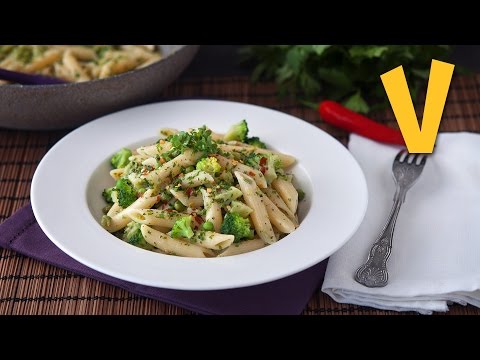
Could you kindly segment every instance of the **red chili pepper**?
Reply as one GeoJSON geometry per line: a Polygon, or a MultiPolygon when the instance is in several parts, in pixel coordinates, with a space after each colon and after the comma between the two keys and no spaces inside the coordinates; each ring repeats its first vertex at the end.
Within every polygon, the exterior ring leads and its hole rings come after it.
{"type": "Polygon", "coordinates": [[[267,158],[266,157],[262,157],[259,162],[260,167],[261,166],[265,166],[267,162],[267,158]]]}
{"type": "Polygon", "coordinates": [[[326,100],[319,103],[318,111],[321,117],[325,122],[348,131],[353,132],[376,141],[393,144],[402,145],[406,145],[402,135],[402,134],[399,130],[383,125],[350,110],[338,103],[330,100],[326,100]]]}
{"type": "Polygon", "coordinates": [[[193,189],[194,188],[187,188],[185,192],[188,197],[190,197],[192,195],[193,189]]]}

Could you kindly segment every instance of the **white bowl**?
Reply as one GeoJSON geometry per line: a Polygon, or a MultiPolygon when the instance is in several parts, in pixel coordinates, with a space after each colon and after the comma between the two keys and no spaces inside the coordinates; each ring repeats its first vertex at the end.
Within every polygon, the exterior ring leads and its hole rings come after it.
{"type": "Polygon", "coordinates": [[[355,160],[344,146],[328,134],[308,123],[292,116],[266,108],[234,102],[202,100],[186,100],[152,104],[129,109],[106,116],[78,128],[56,144],[41,161],[33,177],[31,196],[33,210],[41,228],[56,245],[71,257],[96,270],[115,277],[136,283],[158,287],[185,290],[213,290],[249,286],[276,280],[306,269],[325,259],[349,240],[361,223],[367,207],[367,187],[363,173],[355,160]],[[229,126],[241,120],[247,119],[251,136],[259,136],[268,146],[296,157],[299,162],[292,168],[297,184],[306,192],[306,200],[299,204],[300,227],[293,233],[274,244],[253,252],[231,257],[199,259],[164,255],[137,248],[122,241],[105,231],[99,223],[104,203],[101,194],[103,188],[114,185],[108,173],[110,156],[122,147],[133,147],[151,142],[162,126],[184,129],[206,125],[218,132],[225,132],[229,126]]]}

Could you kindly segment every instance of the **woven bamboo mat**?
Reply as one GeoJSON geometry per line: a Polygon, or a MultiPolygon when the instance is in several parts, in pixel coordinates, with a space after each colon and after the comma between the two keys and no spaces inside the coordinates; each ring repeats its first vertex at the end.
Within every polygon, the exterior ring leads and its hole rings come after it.
{"type": "MultiPolygon", "coordinates": [[[[65,271],[18,254],[8,250],[0,249],[0,314],[191,314],[180,308],[137,296],[121,289],[65,271]]],[[[33,132],[4,130],[0,129],[0,223],[29,201],[29,195],[32,176],[40,160],[52,145],[68,132],[67,131],[33,132]]],[[[252,85],[245,77],[228,78],[202,79],[174,84],[163,94],[168,98],[207,98],[233,100],[274,108],[306,120],[327,131],[344,143],[347,139],[347,134],[322,123],[319,119],[315,111],[302,107],[292,101],[279,100],[275,93],[275,86],[271,84],[252,85]]],[[[471,131],[480,132],[480,75],[469,77],[458,77],[453,79],[440,131],[471,131]]],[[[344,304],[338,304],[318,290],[312,297],[303,313],[308,315],[391,314],[397,313],[344,304]]],[[[480,310],[470,306],[465,307],[454,304],[448,314],[480,314],[480,310]]],[[[392,113],[388,111],[377,115],[376,119],[395,126],[396,124],[392,113]]]]}

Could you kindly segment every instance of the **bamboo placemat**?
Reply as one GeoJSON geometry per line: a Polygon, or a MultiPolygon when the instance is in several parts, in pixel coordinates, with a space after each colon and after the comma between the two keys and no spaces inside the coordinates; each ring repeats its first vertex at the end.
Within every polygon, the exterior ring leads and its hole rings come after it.
{"type": "MultiPolygon", "coordinates": [[[[0,314],[191,314],[191,312],[157,301],[140,297],[118,288],[83,277],[23,256],[9,250],[0,249],[0,314]]],[[[36,132],[4,130],[0,129],[0,223],[18,209],[29,202],[29,195],[32,176],[40,160],[52,145],[69,131],[36,132]]],[[[167,98],[205,98],[230,100],[250,103],[277,109],[306,120],[332,134],[345,144],[347,140],[347,134],[321,122],[315,111],[305,108],[290,100],[280,100],[276,95],[275,86],[269,83],[252,85],[245,77],[227,77],[229,78],[201,79],[173,84],[163,95],[167,98]]],[[[469,77],[455,77],[452,83],[441,126],[441,131],[471,131],[480,132],[480,75],[469,77]]],[[[303,314],[315,315],[382,314],[396,314],[398,313],[345,304],[338,304],[318,290],[312,297],[303,314]]],[[[480,315],[480,309],[469,306],[452,305],[448,314],[473,314],[480,315]]],[[[376,119],[393,126],[397,125],[390,110],[377,115],[376,119]]]]}

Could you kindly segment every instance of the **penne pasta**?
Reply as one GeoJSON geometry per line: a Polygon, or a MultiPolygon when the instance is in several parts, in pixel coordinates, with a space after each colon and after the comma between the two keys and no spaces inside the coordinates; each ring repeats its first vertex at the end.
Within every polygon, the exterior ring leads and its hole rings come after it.
{"type": "Polygon", "coordinates": [[[228,205],[229,204],[233,201],[239,198],[243,195],[241,191],[236,187],[232,186],[231,186],[223,191],[221,191],[217,192],[214,196],[214,201],[222,206],[228,205]]]}
{"type": "Polygon", "coordinates": [[[75,80],[72,76],[72,75],[64,65],[59,63],[54,63],[56,64],[53,64],[54,73],[59,77],[69,81],[75,81],[75,80]]]}
{"type": "Polygon", "coordinates": [[[63,79],[72,82],[78,82],[107,77],[147,66],[163,58],[157,46],[131,45],[0,45],[0,67],[10,70],[47,75],[63,79]]]}
{"type": "Polygon", "coordinates": [[[171,229],[176,221],[185,215],[172,210],[169,211],[156,209],[129,209],[124,213],[132,220],[136,222],[150,226],[158,226],[171,229]]]}
{"type": "MultiPolygon", "coordinates": [[[[218,257],[232,256],[256,250],[274,243],[295,231],[299,225],[297,216],[298,193],[292,183],[293,175],[278,165],[279,153],[237,141],[224,142],[222,134],[215,134],[205,126],[180,132],[175,129],[161,129],[161,135],[169,140],[160,139],[156,144],[137,147],[135,151],[123,148],[117,152],[111,160],[111,165],[122,167],[109,172],[116,181],[113,189],[105,188],[103,195],[109,203],[113,203],[101,222],[104,228],[129,244],[159,253],[191,257],[218,257]],[[125,209],[119,205],[131,204],[125,209]]],[[[243,121],[230,132],[228,138],[236,137],[235,132],[247,132],[247,123],[243,121]]],[[[292,165],[296,158],[283,153],[284,165],[292,165]]],[[[129,46],[124,46],[124,50],[131,50],[140,57],[146,50],[135,50],[129,46]]],[[[114,60],[114,54],[110,54],[101,65],[114,60]]]]}
{"type": "Polygon", "coordinates": [[[114,180],[118,180],[119,179],[124,175],[125,169],[123,168],[117,168],[119,169],[114,169],[110,171],[110,175],[114,180]]]}
{"type": "Polygon", "coordinates": [[[218,233],[209,231],[200,231],[195,234],[193,238],[199,246],[214,250],[222,250],[228,247],[233,244],[234,240],[234,235],[222,234],[218,233]]]}
{"type": "Polygon", "coordinates": [[[181,171],[182,167],[186,167],[195,164],[196,160],[201,156],[201,153],[194,153],[189,150],[188,151],[163,164],[160,168],[150,172],[144,178],[155,186],[159,186],[166,178],[170,176],[174,176],[178,175],[181,171]]]}
{"type": "Polygon", "coordinates": [[[247,253],[265,247],[265,242],[261,239],[252,239],[254,240],[249,240],[234,244],[233,244],[220,254],[219,253],[218,257],[223,257],[237,255],[247,253]]]}
{"type": "Polygon", "coordinates": [[[79,60],[84,61],[95,60],[96,56],[95,52],[90,48],[85,47],[81,46],[75,46],[69,45],[71,46],[61,45],[54,45],[53,47],[60,50],[61,51],[66,52],[70,52],[73,56],[79,60]]]}
{"type": "Polygon", "coordinates": [[[157,144],[148,146],[141,147],[136,149],[137,153],[143,155],[150,157],[154,157],[160,155],[161,155],[172,148],[172,144],[169,142],[162,140],[157,144]]]}
{"type": "Polygon", "coordinates": [[[185,206],[191,208],[198,208],[202,206],[203,204],[203,199],[201,195],[197,195],[189,196],[184,191],[178,190],[171,188],[170,191],[173,196],[177,199],[185,206]]]}
{"type": "Polygon", "coordinates": [[[129,157],[129,161],[134,162],[141,163],[145,160],[149,158],[149,157],[150,156],[141,154],[137,154],[129,157]]]}
{"type": "Polygon", "coordinates": [[[267,188],[267,183],[264,176],[261,171],[254,169],[235,160],[226,158],[218,154],[216,157],[221,166],[227,168],[231,168],[233,172],[240,172],[246,174],[254,179],[254,180],[260,188],[267,188]]]}
{"type": "Polygon", "coordinates": [[[151,228],[162,233],[168,233],[171,229],[167,227],[157,226],[151,226],[151,228]]]}
{"type": "Polygon", "coordinates": [[[112,206],[107,213],[107,216],[112,217],[116,215],[122,211],[123,211],[123,208],[117,203],[119,202],[115,200],[114,204],[112,206]]]}
{"type": "Polygon", "coordinates": [[[266,196],[262,196],[267,212],[270,221],[272,225],[276,227],[280,232],[289,234],[293,232],[296,228],[295,224],[266,196]]]}
{"type": "Polygon", "coordinates": [[[77,60],[73,55],[72,50],[68,50],[64,52],[62,60],[63,64],[68,71],[70,72],[70,77],[75,79],[79,82],[91,80],[90,79],[85,70],[82,68],[77,60]]]}
{"type": "Polygon", "coordinates": [[[219,233],[221,226],[223,218],[220,204],[217,202],[215,202],[211,194],[208,193],[206,189],[201,189],[202,196],[203,200],[203,205],[206,210],[206,221],[210,221],[213,224],[215,232],[219,233]]]}
{"type": "Polygon", "coordinates": [[[161,129],[160,130],[160,135],[165,138],[172,136],[180,132],[179,131],[179,130],[172,128],[163,128],[161,129]]]}
{"type": "Polygon", "coordinates": [[[142,196],[135,201],[128,207],[110,218],[108,222],[104,227],[107,231],[111,232],[115,232],[125,227],[131,220],[128,215],[128,211],[134,209],[149,209],[159,200],[157,195],[153,195],[153,190],[147,190],[142,196]]]}
{"type": "Polygon", "coordinates": [[[277,179],[272,182],[272,187],[276,190],[292,213],[296,213],[298,204],[298,193],[291,182],[286,181],[282,179],[277,179]]]}
{"type": "Polygon", "coordinates": [[[154,157],[150,157],[142,161],[142,165],[146,166],[150,166],[151,167],[156,168],[158,164],[156,159],[154,157]]]}
{"type": "Polygon", "coordinates": [[[235,175],[238,181],[246,203],[253,211],[250,215],[250,217],[254,225],[256,231],[258,235],[265,243],[270,244],[274,243],[277,240],[275,236],[270,222],[268,216],[267,211],[263,202],[263,193],[259,190],[252,177],[249,176],[235,170],[235,175]]]}
{"type": "Polygon", "coordinates": [[[203,258],[209,256],[213,256],[214,254],[211,250],[180,239],[174,239],[165,234],[158,231],[146,225],[142,224],[140,230],[146,242],[159,249],[167,254],[181,256],[203,258]]]}
{"type": "Polygon", "coordinates": [[[126,56],[124,57],[119,57],[112,60],[108,76],[118,74],[129,71],[137,67],[137,63],[135,59],[131,57],[126,56]]]}
{"type": "Polygon", "coordinates": [[[57,61],[61,58],[61,53],[54,49],[52,49],[45,52],[42,57],[40,57],[34,60],[28,65],[25,67],[25,71],[28,72],[35,72],[40,70],[52,64],[57,61]]]}
{"type": "Polygon", "coordinates": [[[214,182],[214,180],[212,176],[208,173],[204,171],[199,170],[195,170],[191,172],[186,174],[185,174],[183,178],[181,183],[183,188],[193,187],[197,187],[205,184],[209,184],[214,182]]]}
{"type": "Polygon", "coordinates": [[[222,144],[218,144],[219,148],[223,151],[227,152],[248,153],[254,152],[260,154],[269,154],[278,156],[281,162],[282,168],[287,168],[293,165],[296,161],[295,157],[285,154],[271,150],[264,149],[248,145],[240,145],[222,144]]]}
{"type": "Polygon", "coordinates": [[[298,225],[298,220],[294,213],[291,212],[291,211],[280,196],[275,190],[271,188],[266,188],[268,189],[263,189],[264,192],[267,196],[279,209],[285,213],[290,220],[294,223],[297,228],[298,225]]]}

